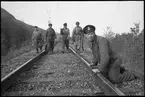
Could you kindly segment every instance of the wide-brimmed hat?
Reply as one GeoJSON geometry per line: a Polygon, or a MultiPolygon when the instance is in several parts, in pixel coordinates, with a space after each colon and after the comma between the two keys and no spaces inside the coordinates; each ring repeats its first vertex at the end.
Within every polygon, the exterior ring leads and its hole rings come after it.
{"type": "Polygon", "coordinates": [[[87,34],[89,31],[90,30],[94,32],[95,30],[95,26],[91,25],[86,25],[83,29],[84,34],[87,34]]]}

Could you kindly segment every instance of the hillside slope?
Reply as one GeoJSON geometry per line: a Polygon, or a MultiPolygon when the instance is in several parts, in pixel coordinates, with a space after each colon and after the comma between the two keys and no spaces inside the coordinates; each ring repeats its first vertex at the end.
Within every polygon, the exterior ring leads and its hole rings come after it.
{"type": "MultiPolygon", "coordinates": [[[[5,10],[6,9],[1,8],[1,55],[4,55],[8,53],[11,47],[12,48],[20,48],[22,44],[26,41],[31,41],[31,36],[34,29],[32,25],[27,24],[21,21],[16,19],[15,17],[5,10]]],[[[39,30],[41,30],[45,32],[45,30],[41,29],[39,30]]]]}

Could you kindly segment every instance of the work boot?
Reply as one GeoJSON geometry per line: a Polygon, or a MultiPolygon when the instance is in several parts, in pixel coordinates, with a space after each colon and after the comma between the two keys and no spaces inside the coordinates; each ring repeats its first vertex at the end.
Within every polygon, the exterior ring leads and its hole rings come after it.
{"type": "Polygon", "coordinates": [[[42,47],[40,47],[40,51],[42,52],[42,47]]]}
{"type": "Polygon", "coordinates": [[[37,49],[36,52],[37,53],[39,53],[37,49]]]}
{"type": "Polygon", "coordinates": [[[38,53],[38,48],[36,48],[36,53],[38,53]]]}
{"type": "Polygon", "coordinates": [[[84,52],[84,48],[82,46],[82,52],[84,52]]]}
{"type": "Polygon", "coordinates": [[[69,49],[67,49],[66,52],[69,52],[69,49]]]}
{"type": "Polygon", "coordinates": [[[52,54],[52,51],[49,51],[48,53],[49,55],[52,54]]]}
{"type": "Polygon", "coordinates": [[[79,50],[77,49],[75,49],[76,53],[79,53],[79,50]]]}
{"type": "Polygon", "coordinates": [[[64,53],[64,51],[61,52],[64,53]]]}
{"type": "Polygon", "coordinates": [[[84,52],[83,51],[83,49],[80,49],[80,53],[84,52]]]}
{"type": "Polygon", "coordinates": [[[133,73],[136,79],[144,80],[144,75],[133,71],[133,73]]]}

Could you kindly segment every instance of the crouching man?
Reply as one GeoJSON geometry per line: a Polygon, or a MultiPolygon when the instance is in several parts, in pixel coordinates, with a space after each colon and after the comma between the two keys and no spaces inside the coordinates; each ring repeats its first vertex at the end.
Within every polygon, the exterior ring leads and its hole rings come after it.
{"type": "Polygon", "coordinates": [[[93,54],[93,62],[91,63],[91,67],[94,68],[98,68],[103,75],[107,78],[113,83],[121,83],[121,82],[133,80],[137,78],[141,78],[140,77],[138,74],[131,72],[127,70],[122,66],[121,67],[122,61],[121,56],[120,58],[118,54],[113,51],[108,40],[106,38],[99,36],[95,34],[95,27],[92,25],[88,25],[84,27],[83,31],[88,40],[90,41],[92,45],[91,49],[93,54]],[[97,64],[99,63],[100,65],[97,64]]]}

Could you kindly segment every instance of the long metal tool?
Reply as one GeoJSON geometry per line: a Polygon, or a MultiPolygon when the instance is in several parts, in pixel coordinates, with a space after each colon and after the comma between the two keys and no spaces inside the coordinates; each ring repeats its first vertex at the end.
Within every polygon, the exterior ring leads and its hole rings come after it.
{"type": "Polygon", "coordinates": [[[114,85],[100,73],[99,74],[99,70],[97,69],[93,69],[92,71],[92,68],[91,68],[89,63],[83,58],[78,54],[76,53],[72,47],[69,47],[72,52],[80,59],[87,65],[84,65],[85,67],[89,69],[89,71],[93,76],[95,79],[96,84],[95,82],[95,84],[99,86],[104,90],[102,91],[106,94],[105,95],[109,96],[107,95],[113,95],[124,96],[126,95],[122,92],[114,85]]]}

